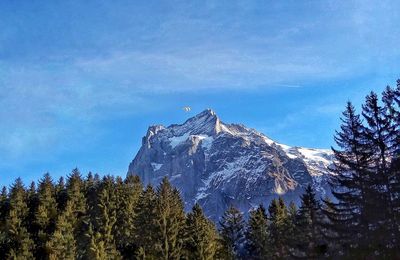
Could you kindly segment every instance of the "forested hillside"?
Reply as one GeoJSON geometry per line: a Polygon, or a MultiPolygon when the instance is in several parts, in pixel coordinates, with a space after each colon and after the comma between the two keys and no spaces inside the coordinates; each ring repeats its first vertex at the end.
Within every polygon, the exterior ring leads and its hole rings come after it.
{"type": "Polygon", "coordinates": [[[76,169],[65,179],[54,180],[46,173],[43,178],[27,187],[19,178],[8,188],[3,188],[0,197],[0,259],[7,259],[288,259],[293,258],[314,259],[318,258],[381,259],[400,258],[400,80],[395,88],[387,87],[380,98],[372,91],[366,98],[360,115],[350,102],[343,113],[341,129],[334,135],[336,141],[334,173],[331,182],[333,198],[317,198],[311,186],[305,188],[300,205],[287,204],[281,199],[274,199],[267,208],[261,205],[250,212],[248,220],[243,218],[243,213],[232,206],[225,212],[218,223],[210,222],[197,203],[190,212],[184,212],[184,203],[178,190],[171,186],[166,177],[158,187],[144,187],[137,176],[129,176],[125,180],[120,177],[106,176],[101,178],[90,173],[85,177],[76,169]]]}

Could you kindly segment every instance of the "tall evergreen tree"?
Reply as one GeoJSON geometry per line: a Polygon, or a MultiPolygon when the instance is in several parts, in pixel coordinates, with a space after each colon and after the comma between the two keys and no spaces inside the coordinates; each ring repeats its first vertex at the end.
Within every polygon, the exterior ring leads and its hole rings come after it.
{"type": "Polygon", "coordinates": [[[185,217],[182,200],[179,191],[175,188],[173,188],[166,177],[165,177],[157,189],[157,197],[155,211],[156,220],[155,223],[156,224],[155,228],[157,241],[156,246],[157,256],[161,259],[180,259],[183,255],[183,249],[185,217]]]}
{"type": "Polygon", "coordinates": [[[54,232],[46,243],[46,250],[48,253],[48,258],[52,260],[61,259],[70,260],[77,259],[78,256],[77,251],[77,244],[74,235],[74,227],[76,223],[75,216],[73,209],[73,202],[69,201],[66,206],[65,209],[57,219],[56,228],[54,232]]]}
{"type": "Polygon", "coordinates": [[[66,188],[68,199],[68,201],[71,201],[72,207],[74,212],[78,218],[86,214],[86,202],[84,194],[84,184],[82,179],[81,174],[77,168],[72,171],[72,172],[68,177],[66,188]]]}
{"type": "Polygon", "coordinates": [[[270,218],[269,233],[269,239],[273,255],[273,258],[287,258],[289,255],[290,236],[290,232],[286,232],[292,228],[292,224],[289,217],[288,212],[286,205],[281,197],[278,199],[272,200],[270,205],[268,209],[270,218]]]}
{"type": "Polygon", "coordinates": [[[384,107],[380,106],[377,94],[372,91],[366,98],[362,113],[363,116],[366,120],[368,126],[366,129],[366,135],[369,147],[373,152],[373,163],[369,164],[372,169],[371,176],[373,179],[374,188],[378,194],[376,202],[380,202],[382,206],[382,210],[378,211],[374,214],[375,219],[372,223],[372,227],[369,228],[373,230],[374,238],[377,238],[376,242],[378,243],[382,242],[385,244],[390,241],[385,241],[387,236],[391,234],[386,233],[385,226],[392,230],[392,223],[390,223],[393,208],[391,204],[392,191],[389,185],[389,170],[390,147],[387,146],[391,141],[392,135],[390,134],[392,125],[390,120],[386,120],[384,107]]]}
{"type": "Polygon", "coordinates": [[[29,213],[29,209],[27,203],[27,194],[22,182],[22,181],[19,177],[11,187],[10,192],[10,209],[6,218],[5,233],[7,244],[7,254],[9,258],[14,259],[32,259],[33,257],[32,252],[34,248],[34,243],[29,234],[26,226],[27,222],[27,218],[29,213]]]}
{"type": "Polygon", "coordinates": [[[246,235],[246,249],[247,253],[246,254],[247,258],[252,259],[265,259],[270,257],[271,252],[268,241],[269,237],[268,230],[268,223],[266,211],[263,205],[261,205],[256,209],[251,211],[250,214],[247,226],[246,235]]]}
{"type": "MultiPolygon", "coordinates": [[[[5,219],[7,215],[9,209],[9,205],[7,188],[4,186],[3,185],[0,195],[0,224],[2,223],[4,224],[5,219]]],[[[4,226],[5,225],[0,225],[0,226],[4,226]]]]}
{"type": "Polygon", "coordinates": [[[326,216],[328,217],[331,224],[331,229],[330,233],[333,239],[344,247],[337,253],[341,254],[352,254],[362,258],[362,252],[367,252],[370,244],[371,238],[369,230],[369,222],[374,218],[371,214],[375,208],[377,195],[373,187],[374,180],[371,176],[371,171],[370,166],[372,159],[372,153],[367,145],[366,138],[366,131],[359,116],[352,105],[349,101],[343,113],[341,131],[336,133],[335,140],[339,149],[332,148],[335,156],[334,169],[335,174],[332,177],[331,181],[332,193],[337,201],[329,206],[332,211],[325,211],[326,216]]]}
{"type": "Polygon", "coordinates": [[[49,239],[55,229],[55,225],[57,214],[57,209],[56,198],[55,194],[54,185],[49,173],[46,173],[39,183],[37,194],[38,200],[38,205],[35,211],[35,225],[37,229],[37,234],[35,234],[37,240],[36,243],[37,248],[36,251],[36,258],[42,259],[46,258],[47,254],[46,249],[46,243],[49,239]]]}
{"type": "Polygon", "coordinates": [[[137,249],[137,245],[135,243],[135,219],[138,212],[137,206],[142,189],[143,189],[140,180],[138,176],[129,176],[123,181],[117,178],[116,188],[118,196],[117,207],[117,221],[118,225],[115,226],[115,238],[117,245],[118,250],[121,252],[124,257],[128,257],[133,255],[137,249]]]}
{"type": "Polygon", "coordinates": [[[55,186],[55,190],[57,207],[58,211],[63,211],[65,208],[67,204],[68,199],[68,195],[66,190],[64,177],[61,176],[57,182],[57,183],[55,186]]]}
{"type": "Polygon", "coordinates": [[[87,221],[95,223],[98,212],[98,196],[100,184],[100,179],[94,177],[92,173],[90,171],[89,173],[86,180],[84,184],[84,190],[86,201],[86,212],[88,219],[87,221]]]}
{"type": "Polygon", "coordinates": [[[134,223],[135,227],[135,243],[138,247],[137,257],[141,259],[155,259],[156,245],[156,232],[155,228],[156,224],[156,205],[157,197],[156,193],[151,185],[148,185],[145,190],[141,194],[138,202],[137,209],[138,213],[136,217],[134,223]]]}
{"type": "Polygon", "coordinates": [[[304,193],[301,197],[301,203],[300,207],[298,211],[298,215],[296,223],[296,237],[297,243],[296,243],[294,255],[298,258],[313,259],[318,259],[324,256],[327,251],[327,246],[324,240],[323,233],[322,234],[323,217],[320,204],[316,197],[315,193],[311,185],[308,185],[304,193]]]}
{"type": "Polygon", "coordinates": [[[385,106],[385,119],[390,122],[391,127],[389,128],[390,132],[389,135],[390,135],[388,147],[390,155],[388,159],[389,163],[388,169],[389,173],[387,177],[388,183],[388,189],[390,192],[390,197],[392,210],[391,212],[392,239],[391,244],[394,245],[393,249],[398,252],[400,252],[400,80],[397,80],[397,87],[394,89],[388,86],[382,95],[382,100],[385,106]]]}
{"type": "Polygon", "coordinates": [[[117,249],[113,233],[116,223],[117,219],[116,212],[117,202],[117,198],[115,192],[115,186],[114,179],[110,176],[105,176],[102,181],[98,192],[97,205],[97,215],[93,231],[91,238],[92,243],[96,242],[101,244],[104,251],[107,256],[107,259],[117,259],[121,257],[117,249]]]}
{"type": "Polygon", "coordinates": [[[239,210],[232,206],[230,206],[224,213],[220,221],[220,232],[224,248],[225,254],[224,258],[231,259],[242,258],[244,249],[243,250],[244,245],[245,235],[245,224],[242,213],[239,210]]]}
{"type": "Polygon", "coordinates": [[[33,180],[26,192],[26,203],[28,207],[28,214],[26,218],[25,224],[27,231],[30,235],[30,237],[33,241],[35,246],[34,247],[34,257],[36,257],[35,253],[36,251],[37,238],[38,228],[36,222],[36,216],[35,216],[39,203],[38,195],[37,192],[36,188],[36,184],[33,180]]]}
{"type": "Polygon", "coordinates": [[[84,183],[82,179],[81,175],[78,169],[74,169],[68,177],[66,185],[67,204],[70,202],[73,213],[75,217],[74,230],[74,235],[76,242],[78,259],[84,256],[86,251],[87,243],[87,238],[86,234],[88,226],[87,225],[87,215],[86,208],[87,204],[84,192],[84,183]]]}
{"type": "Polygon", "coordinates": [[[339,202],[328,205],[330,210],[327,215],[336,233],[344,246],[349,245],[344,251],[357,257],[369,257],[373,256],[388,257],[396,257],[400,238],[398,213],[400,209],[400,179],[396,171],[396,162],[399,152],[399,105],[400,81],[396,89],[387,87],[382,96],[382,102],[379,102],[378,95],[372,91],[367,97],[362,107],[362,115],[365,120],[364,126],[351,104],[348,105],[344,115],[341,131],[337,133],[335,139],[341,150],[334,150],[336,160],[335,164],[336,174],[332,180],[333,194],[339,202]],[[380,205],[381,210],[376,210],[376,205],[380,205]]]}
{"type": "Polygon", "coordinates": [[[185,241],[185,245],[186,255],[187,259],[211,260],[216,258],[218,247],[218,234],[213,223],[207,219],[202,210],[199,204],[196,203],[192,209],[192,212],[188,213],[186,220],[185,241]]]}
{"type": "Polygon", "coordinates": [[[7,188],[4,186],[2,189],[0,196],[0,255],[6,255],[7,253],[7,245],[6,226],[6,218],[8,214],[9,208],[9,203],[8,199],[7,188]]]}
{"type": "Polygon", "coordinates": [[[375,240],[370,244],[374,244],[375,253],[379,252],[382,257],[390,257],[392,254],[388,248],[392,248],[396,246],[396,232],[393,231],[398,229],[396,211],[396,201],[400,194],[399,185],[399,181],[391,171],[392,162],[396,155],[397,146],[396,141],[398,132],[395,115],[398,113],[393,105],[389,93],[393,92],[389,86],[383,94],[383,105],[380,104],[376,93],[371,92],[366,98],[362,113],[367,122],[366,137],[369,148],[373,153],[373,160],[370,166],[372,171],[371,175],[373,179],[373,186],[378,195],[375,201],[382,206],[382,210],[373,212],[374,219],[370,223],[369,229],[375,240]]]}
{"type": "Polygon", "coordinates": [[[296,205],[293,201],[291,201],[287,209],[288,214],[287,227],[287,247],[290,255],[294,257],[294,252],[295,246],[298,240],[297,239],[297,233],[296,226],[298,213],[298,209],[296,205]]]}
{"type": "Polygon", "coordinates": [[[97,232],[94,231],[92,225],[89,226],[88,234],[87,234],[90,239],[90,244],[88,245],[87,252],[87,258],[90,259],[99,260],[112,259],[114,258],[110,258],[106,248],[107,247],[101,233],[97,232]]]}

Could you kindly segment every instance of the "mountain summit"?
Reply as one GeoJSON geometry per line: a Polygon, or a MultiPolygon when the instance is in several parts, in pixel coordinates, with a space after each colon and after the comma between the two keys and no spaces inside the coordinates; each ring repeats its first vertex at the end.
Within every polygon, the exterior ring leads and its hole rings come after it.
{"type": "Polygon", "coordinates": [[[327,179],[330,173],[328,168],[331,164],[333,157],[331,150],[303,148],[299,147],[292,147],[278,143],[253,129],[248,128],[242,125],[223,123],[213,110],[207,109],[182,124],[176,124],[166,127],[159,125],[149,127],[146,135],[143,139],[141,148],[129,166],[128,175],[138,174],[145,184],[157,185],[165,175],[180,190],[184,199],[186,209],[190,209],[196,202],[203,207],[208,216],[216,220],[231,203],[246,213],[250,209],[260,204],[266,205],[275,197],[282,196],[287,200],[296,200],[308,184],[312,184],[321,196],[325,195],[328,191],[327,179]]]}

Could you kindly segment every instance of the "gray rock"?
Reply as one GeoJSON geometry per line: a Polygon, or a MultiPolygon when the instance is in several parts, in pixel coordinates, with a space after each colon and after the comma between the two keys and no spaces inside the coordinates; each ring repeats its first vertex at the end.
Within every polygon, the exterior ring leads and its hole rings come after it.
{"type": "Polygon", "coordinates": [[[287,201],[293,201],[298,202],[299,196],[308,184],[312,184],[320,196],[329,195],[329,188],[327,183],[330,173],[328,169],[332,162],[333,156],[331,150],[313,149],[297,147],[291,147],[277,143],[260,133],[242,125],[223,123],[212,110],[208,109],[180,125],[162,126],[151,126],[142,141],[142,145],[137,155],[129,166],[128,175],[134,174],[139,176],[145,184],[158,185],[162,178],[167,176],[173,185],[179,189],[185,201],[185,207],[188,211],[197,201],[203,208],[205,212],[210,218],[217,220],[231,203],[246,213],[252,208],[262,204],[267,206],[272,199],[281,196],[287,201]]]}

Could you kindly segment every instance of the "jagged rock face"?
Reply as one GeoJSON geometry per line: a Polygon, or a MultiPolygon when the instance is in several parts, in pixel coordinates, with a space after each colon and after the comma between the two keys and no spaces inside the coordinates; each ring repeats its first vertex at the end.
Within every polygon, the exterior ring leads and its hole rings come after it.
{"type": "Polygon", "coordinates": [[[270,200],[278,196],[282,196],[288,201],[292,200],[297,201],[299,196],[308,184],[312,184],[322,197],[328,192],[327,180],[330,173],[328,169],[332,161],[332,153],[328,150],[291,147],[276,143],[264,135],[241,125],[222,123],[215,113],[211,110],[206,110],[181,125],[172,125],[168,127],[158,126],[151,126],[142,141],[142,146],[133,161],[129,166],[128,175],[135,174],[140,176],[144,183],[156,185],[166,176],[180,190],[185,202],[185,206],[188,210],[197,202],[201,205],[208,216],[216,220],[232,204],[246,213],[252,208],[260,204],[268,205],[270,200]]]}

